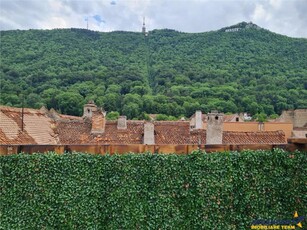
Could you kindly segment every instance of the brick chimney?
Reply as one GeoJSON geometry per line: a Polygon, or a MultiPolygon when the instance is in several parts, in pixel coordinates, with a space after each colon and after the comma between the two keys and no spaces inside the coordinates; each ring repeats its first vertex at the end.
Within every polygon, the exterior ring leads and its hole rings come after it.
{"type": "Polygon", "coordinates": [[[154,129],[154,124],[149,122],[145,122],[144,125],[144,144],[147,145],[153,145],[155,144],[154,129]]]}
{"type": "Polygon", "coordinates": [[[122,129],[120,130],[127,129],[127,117],[125,116],[119,116],[117,123],[117,129],[122,129]]]}
{"type": "Polygon", "coordinates": [[[104,112],[99,110],[97,111],[92,111],[91,116],[92,127],[91,130],[91,134],[100,134],[104,133],[105,129],[106,119],[106,112],[104,112]]]}
{"type": "Polygon", "coordinates": [[[195,116],[195,129],[202,129],[203,127],[202,116],[202,112],[200,111],[196,111],[195,116]]]}
{"type": "Polygon", "coordinates": [[[206,138],[206,144],[222,144],[223,134],[223,114],[216,111],[212,111],[211,113],[208,113],[207,123],[206,138]]]}

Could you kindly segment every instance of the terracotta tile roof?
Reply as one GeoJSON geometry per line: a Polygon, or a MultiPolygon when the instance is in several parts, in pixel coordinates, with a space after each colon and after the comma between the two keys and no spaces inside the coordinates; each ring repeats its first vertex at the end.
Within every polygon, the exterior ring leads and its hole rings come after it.
{"type": "Polygon", "coordinates": [[[69,121],[61,120],[57,122],[57,133],[59,134],[60,142],[63,144],[142,144],[143,141],[144,123],[143,121],[127,121],[127,129],[117,130],[117,121],[107,121],[106,123],[105,132],[101,134],[91,134],[91,123],[89,120],[81,121],[76,120],[74,121],[69,121]]]}
{"type": "Polygon", "coordinates": [[[71,120],[78,120],[82,121],[83,120],[82,117],[72,116],[70,115],[58,114],[60,119],[71,120]]]}
{"type": "Polygon", "coordinates": [[[190,142],[190,122],[180,121],[172,121],[174,122],[168,121],[156,121],[158,122],[154,122],[155,132],[155,143],[158,144],[189,144],[190,142]]]}
{"type": "MultiPolygon", "coordinates": [[[[22,108],[13,107],[5,106],[0,106],[0,111],[5,112],[12,113],[16,112],[14,113],[21,113],[22,109],[22,108]]],[[[45,115],[43,114],[45,113],[40,110],[28,108],[24,108],[24,113],[32,114],[36,114],[45,115]]]]}
{"type": "Polygon", "coordinates": [[[58,120],[56,124],[56,131],[58,135],[60,144],[82,144],[89,143],[90,139],[91,123],[89,122],[76,120],[70,121],[72,120],[58,120]]]}
{"type": "Polygon", "coordinates": [[[190,144],[197,145],[201,144],[205,144],[206,142],[206,130],[200,129],[196,130],[192,130],[190,133],[190,144]]]}
{"type": "Polygon", "coordinates": [[[144,121],[127,121],[127,129],[117,129],[117,122],[112,121],[114,122],[107,122],[106,124],[105,133],[103,134],[96,135],[94,139],[91,143],[97,143],[102,144],[106,143],[111,144],[142,144],[143,142],[144,125],[144,121]]]}
{"type": "MultiPolygon", "coordinates": [[[[127,129],[117,129],[117,121],[107,121],[104,133],[91,134],[92,125],[90,119],[85,119],[78,117],[59,114],[55,116],[41,110],[27,109],[24,110],[24,132],[21,132],[21,108],[0,107],[0,144],[94,144],[142,144],[144,135],[144,125],[145,121],[127,121],[127,129]]],[[[154,121],[155,144],[162,145],[172,144],[176,145],[183,144],[206,144],[206,130],[202,129],[194,130],[190,130],[190,121],[154,121]]],[[[223,144],[285,144],[286,142],[284,131],[248,132],[232,132],[228,131],[223,133],[223,144]]]]}
{"type": "Polygon", "coordinates": [[[223,132],[223,144],[285,144],[286,140],[285,135],[283,131],[275,131],[245,132],[231,132],[227,131],[229,132],[223,132]]]}
{"type": "Polygon", "coordinates": [[[223,121],[226,122],[237,122],[236,119],[237,118],[238,118],[238,122],[243,122],[244,120],[237,114],[228,114],[230,115],[225,114],[224,116],[223,114],[223,121]]]}
{"type": "Polygon", "coordinates": [[[54,121],[52,120],[39,110],[29,109],[24,109],[23,124],[23,132],[22,129],[22,115],[21,108],[16,108],[6,107],[0,106],[0,136],[1,144],[51,144],[56,144],[57,140],[56,135],[53,129],[54,127],[54,121]]]}
{"type": "Polygon", "coordinates": [[[0,144],[7,145],[27,144],[37,144],[34,139],[25,132],[22,133],[21,130],[15,138],[8,138],[2,130],[0,128],[0,144]]]}

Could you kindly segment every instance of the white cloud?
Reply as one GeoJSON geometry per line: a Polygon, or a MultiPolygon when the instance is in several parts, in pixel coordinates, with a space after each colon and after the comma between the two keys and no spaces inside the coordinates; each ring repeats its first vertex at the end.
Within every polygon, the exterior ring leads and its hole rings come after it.
{"type": "Polygon", "coordinates": [[[85,17],[89,18],[89,28],[93,30],[104,31],[120,30],[131,31],[141,31],[143,15],[146,17],[146,25],[149,30],[164,28],[168,28],[186,32],[202,32],[219,29],[243,21],[252,21],[260,26],[278,33],[296,37],[307,37],[307,31],[306,27],[307,23],[307,0],[220,0],[216,1],[210,0],[0,0],[0,30],[19,29],[28,29],[32,28],[36,29],[69,28],[73,27],[82,28],[86,28],[86,24],[85,17]],[[95,14],[100,16],[104,22],[99,23],[92,18],[95,14]]]}
{"type": "Polygon", "coordinates": [[[276,9],[280,8],[282,4],[282,0],[270,0],[269,2],[272,7],[276,9]]]}
{"type": "Polygon", "coordinates": [[[270,13],[265,10],[263,5],[261,4],[256,4],[256,6],[254,12],[252,16],[252,20],[256,22],[259,21],[268,21],[272,18],[271,17],[270,13]]]}

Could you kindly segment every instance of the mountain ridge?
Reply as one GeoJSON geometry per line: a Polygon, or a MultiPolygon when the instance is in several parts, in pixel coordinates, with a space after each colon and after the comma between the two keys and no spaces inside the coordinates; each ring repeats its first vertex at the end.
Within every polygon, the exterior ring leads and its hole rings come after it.
{"type": "MultiPolygon", "coordinates": [[[[218,29],[206,31],[196,32],[187,32],[174,29],[167,28],[163,28],[150,30],[147,32],[162,31],[169,31],[188,34],[198,34],[214,32],[225,32],[226,29],[236,28],[247,29],[254,29],[263,30],[282,36],[284,36],[292,38],[303,39],[307,39],[307,38],[299,37],[292,37],[274,32],[259,26],[258,25],[251,22],[250,22],[243,21],[238,23],[218,29]]],[[[71,27],[73,28],[63,28],[43,29],[26,29],[4,30],[0,30],[0,32],[21,31],[43,31],[64,30],[73,30],[86,31],[92,33],[134,33],[141,34],[144,32],[138,31],[127,31],[123,30],[105,31],[100,31],[92,30],[84,28],[77,28],[71,27]]]]}
{"type": "MultiPolygon", "coordinates": [[[[117,111],[131,118],[139,117],[142,112],[151,113],[161,113],[174,116],[189,116],[197,109],[207,112],[214,108],[226,112],[248,112],[254,114],[263,112],[267,114],[279,113],[284,109],[307,108],[307,67],[303,64],[307,62],[307,39],[289,37],[258,28],[252,24],[251,28],[228,33],[220,30],[200,33],[186,33],[167,29],[150,31],[146,38],[141,32],[116,31],[112,32],[98,32],[81,29],[34,30],[1,32],[1,93],[0,104],[17,106],[21,106],[23,97],[25,106],[37,108],[43,105],[54,108],[64,113],[80,115],[82,106],[86,101],[92,99],[109,111],[117,111]]],[[[226,28],[236,28],[238,24],[226,28]]]]}

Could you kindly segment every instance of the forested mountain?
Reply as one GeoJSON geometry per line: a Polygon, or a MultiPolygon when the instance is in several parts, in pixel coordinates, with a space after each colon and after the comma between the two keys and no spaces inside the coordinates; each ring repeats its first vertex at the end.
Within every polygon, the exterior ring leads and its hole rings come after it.
{"type": "Polygon", "coordinates": [[[1,31],[1,105],[21,106],[23,100],[26,107],[38,108],[44,105],[68,114],[81,115],[83,103],[91,99],[108,111],[116,111],[134,119],[145,113],[159,113],[178,117],[182,115],[189,116],[197,110],[205,112],[215,109],[225,112],[248,112],[252,114],[263,112],[269,115],[280,112],[285,109],[307,108],[307,39],[292,38],[276,34],[252,24],[241,23],[234,26],[211,32],[199,33],[184,33],[167,29],[150,31],[148,36],[134,32],[97,32],[81,29],[27,30],[1,31]]]}

